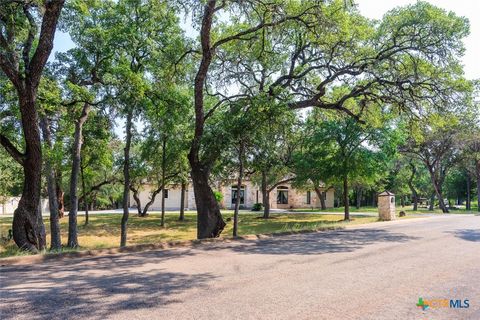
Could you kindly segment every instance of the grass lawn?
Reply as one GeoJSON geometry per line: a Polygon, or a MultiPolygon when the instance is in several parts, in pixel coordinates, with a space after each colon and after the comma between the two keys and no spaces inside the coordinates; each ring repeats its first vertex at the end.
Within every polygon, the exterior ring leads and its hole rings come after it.
{"type": "MultiPolygon", "coordinates": [[[[240,213],[239,226],[239,235],[255,234],[317,229],[330,226],[341,226],[377,222],[377,217],[356,216],[349,222],[342,221],[342,216],[323,214],[271,213],[271,220],[257,219],[261,214],[244,211],[240,213]]],[[[166,228],[160,228],[160,215],[156,212],[144,218],[131,214],[128,225],[128,245],[154,243],[176,240],[190,240],[196,238],[196,212],[186,212],[184,222],[178,222],[178,213],[170,212],[166,214],[166,228]]],[[[90,216],[90,222],[88,226],[84,226],[84,216],[78,216],[78,228],[80,249],[92,249],[118,247],[120,239],[120,226],[121,214],[96,214],[90,216]]],[[[13,241],[8,241],[4,239],[11,228],[12,217],[0,217],[0,237],[5,240],[0,240],[0,257],[25,254],[17,249],[13,241]]],[[[233,224],[231,219],[233,215],[232,211],[224,211],[223,214],[228,223],[222,235],[231,237],[233,224]]],[[[64,217],[61,221],[62,237],[62,242],[66,244],[68,224],[68,217],[64,217]]],[[[49,241],[49,219],[44,217],[47,231],[47,241],[49,241]]]]}

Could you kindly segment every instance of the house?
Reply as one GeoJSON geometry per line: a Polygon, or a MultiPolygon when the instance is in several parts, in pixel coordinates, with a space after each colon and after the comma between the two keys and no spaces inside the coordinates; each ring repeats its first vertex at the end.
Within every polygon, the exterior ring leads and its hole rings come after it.
{"type": "MultiPolygon", "coordinates": [[[[0,196],[0,215],[5,214],[13,214],[14,212],[18,206],[21,197],[14,197],[0,196]]],[[[40,206],[41,213],[42,212],[48,212],[49,210],[49,206],[48,199],[41,199],[40,206]]]]}
{"type": "MultiPolygon", "coordinates": [[[[315,191],[294,189],[290,183],[284,183],[276,187],[270,194],[270,208],[275,209],[314,208],[321,208],[320,201],[315,191]]],[[[262,195],[261,188],[249,180],[244,181],[240,194],[241,198],[240,200],[241,208],[250,209],[256,203],[262,203],[262,195]]],[[[221,207],[227,209],[233,209],[235,204],[237,193],[238,195],[236,181],[232,179],[217,184],[214,189],[221,192],[223,197],[220,203],[221,207]]],[[[180,209],[181,189],[179,185],[171,185],[164,190],[165,196],[165,210],[176,210],[180,209]]],[[[191,210],[196,210],[195,198],[193,190],[193,185],[190,183],[187,188],[185,198],[185,208],[191,210]]],[[[150,199],[151,193],[155,186],[146,184],[139,191],[138,195],[142,208],[150,199]]],[[[322,194],[324,196],[326,207],[330,208],[334,206],[334,188],[321,188],[322,194]]],[[[153,204],[151,205],[150,210],[161,210],[161,194],[158,194],[153,204]]],[[[136,208],[136,203],[131,192],[130,195],[130,205],[136,208]]]]}

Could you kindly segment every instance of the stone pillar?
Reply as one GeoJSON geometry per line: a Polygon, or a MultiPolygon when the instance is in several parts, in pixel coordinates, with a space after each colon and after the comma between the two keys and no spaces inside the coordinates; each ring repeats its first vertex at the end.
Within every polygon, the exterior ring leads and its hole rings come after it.
{"type": "Polygon", "coordinates": [[[379,220],[386,221],[396,220],[395,196],[394,194],[388,191],[387,191],[380,193],[378,196],[378,204],[379,220]]]}

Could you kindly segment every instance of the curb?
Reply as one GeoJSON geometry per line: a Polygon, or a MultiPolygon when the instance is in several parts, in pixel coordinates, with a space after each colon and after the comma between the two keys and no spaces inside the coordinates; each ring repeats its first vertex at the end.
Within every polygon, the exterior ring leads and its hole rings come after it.
{"type": "Polygon", "coordinates": [[[93,257],[105,255],[111,255],[125,253],[133,253],[151,250],[182,248],[194,248],[198,246],[210,243],[226,243],[234,241],[245,241],[258,240],[298,234],[313,233],[344,229],[346,228],[342,226],[333,226],[316,229],[292,231],[264,234],[254,234],[235,237],[224,237],[208,239],[201,239],[163,242],[152,244],[141,244],[118,248],[95,249],[73,252],[66,252],[42,254],[11,257],[0,259],[0,267],[15,265],[25,265],[36,264],[51,261],[89,257],[93,257]]]}

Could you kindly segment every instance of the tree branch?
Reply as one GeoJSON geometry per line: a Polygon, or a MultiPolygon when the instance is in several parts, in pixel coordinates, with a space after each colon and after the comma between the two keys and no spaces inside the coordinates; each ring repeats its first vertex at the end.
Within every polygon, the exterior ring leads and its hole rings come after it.
{"type": "Polygon", "coordinates": [[[245,36],[256,32],[264,28],[269,27],[277,26],[285,22],[293,20],[298,20],[314,7],[314,6],[306,9],[302,12],[297,15],[291,16],[286,16],[276,21],[271,22],[267,22],[263,21],[255,26],[227,37],[221,39],[214,43],[211,48],[214,50],[218,47],[224,44],[233,40],[241,40],[245,36]]]}
{"type": "Polygon", "coordinates": [[[269,192],[273,191],[274,188],[278,186],[285,183],[292,181],[296,178],[294,177],[286,179],[280,181],[275,184],[270,188],[268,189],[268,193],[269,192]]]}
{"type": "MultiPolygon", "coordinates": [[[[117,179],[113,178],[112,179],[108,179],[103,181],[98,184],[91,187],[89,191],[84,194],[88,196],[95,191],[96,191],[100,190],[103,186],[111,183],[115,183],[117,179]]],[[[84,195],[80,196],[82,197],[79,197],[78,201],[81,202],[83,201],[84,195]]]]}
{"type": "Polygon", "coordinates": [[[31,59],[29,71],[31,76],[30,79],[30,84],[34,89],[38,86],[43,69],[53,48],[53,41],[58,20],[65,0],[52,0],[46,1],[45,8],[45,12],[43,16],[42,24],[37,48],[31,59]]]}
{"type": "Polygon", "coordinates": [[[23,166],[25,157],[25,154],[21,153],[11,142],[7,137],[2,134],[0,134],[0,143],[11,156],[18,163],[23,166]]]}

